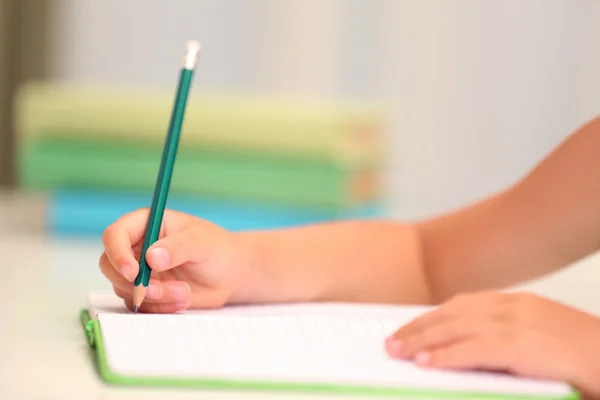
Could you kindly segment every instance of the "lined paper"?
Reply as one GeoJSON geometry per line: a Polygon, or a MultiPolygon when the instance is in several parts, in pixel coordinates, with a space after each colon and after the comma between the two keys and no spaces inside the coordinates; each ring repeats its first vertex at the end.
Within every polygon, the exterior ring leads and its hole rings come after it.
{"type": "Polygon", "coordinates": [[[472,392],[500,394],[566,396],[573,391],[564,383],[520,378],[496,373],[445,371],[421,368],[413,363],[390,359],[384,351],[384,339],[396,329],[430,308],[413,307],[342,304],[300,304],[234,307],[218,310],[196,311],[180,314],[133,314],[108,306],[105,299],[94,308],[102,329],[107,361],[114,373],[143,377],[212,379],[240,381],[370,386],[371,387],[472,392]]]}

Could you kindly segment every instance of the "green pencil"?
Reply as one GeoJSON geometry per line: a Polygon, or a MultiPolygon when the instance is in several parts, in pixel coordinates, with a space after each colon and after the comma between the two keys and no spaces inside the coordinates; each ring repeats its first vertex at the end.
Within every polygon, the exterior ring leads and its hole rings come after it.
{"type": "Polygon", "coordinates": [[[151,271],[146,259],[146,252],[151,245],[158,240],[173,170],[188,96],[200,48],[200,44],[196,41],[188,41],[186,48],[186,52],[183,66],[180,73],[179,81],[173,110],[164,147],[150,211],[148,224],[146,230],[140,258],[139,272],[134,282],[133,298],[134,302],[134,313],[138,311],[146,295],[151,271]]]}

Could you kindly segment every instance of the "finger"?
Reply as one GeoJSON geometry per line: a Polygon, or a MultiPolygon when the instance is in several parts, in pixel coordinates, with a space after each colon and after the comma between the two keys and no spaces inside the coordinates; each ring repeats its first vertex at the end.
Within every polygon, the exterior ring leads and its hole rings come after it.
{"type": "Polygon", "coordinates": [[[491,332],[497,332],[502,329],[501,324],[491,319],[485,318],[476,318],[465,316],[462,316],[438,321],[418,332],[406,336],[401,339],[401,345],[396,343],[400,340],[389,339],[386,343],[386,348],[391,357],[412,358],[418,353],[437,347],[449,344],[450,342],[459,341],[477,335],[482,335],[491,332]]]}
{"type": "Polygon", "coordinates": [[[435,309],[415,319],[399,329],[395,332],[391,336],[399,340],[407,336],[415,334],[426,329],[433,324],[446,320],[455,318],[460,315],[461,316],[469,315],[473,316],[478,315],[492,315],[496,318],[499,311],[503,310],[497,306],[506,298],[503,294],[494,292],[478,292],[480,293],[457,295],[448,301],[435,309]]]}
{"type": "MultiPolygon", "coordinates": [[[[173,280],[169,281],[161,281],[154,279],[150,279],[147,289],[146,297],[145,297],[144,302],[155,303],[180,303],[188,307],[191,302],[191,288],[186,282],[173,280]]],[[[114,290],[117,295],[125,300],[131,300],[133,297],[133,287],[131,284],[127,291],[115,286],[114,290]]]]}
{"type": "Polygon", "coordinates": [[[407,338],[418,334],[429,327],[436,324],[452,318],[451,314],[447,311],[446,306],[443,305],[414,319],[397,330],[388,338],[389,343],[394,342],[398,343],[402,342],[407,338]]]}
{"type": "MultiPolygon", "coordinates": [[[[148,284],[146,296],[145,301],[155,302],[159,301],[163,298],[165,289],[163,284],[159,281],[155,279],[150,279],[148,284]]],[[[133,298],[133,286],[130,282],[127,288],[123,288],[113,285],[113,289],[116,295],[120,297],[125,300],[133,298]]]]}
{"type": "Polygon", "coordinates": [[[140,242],[139,243],[133,246],[132,251],[134,258],[139,262],[143,244],[144,243],[140,242]]]}
{"type": "Polygon", "coordinates": [[[457,341],[433,350],[419,353],[414,359],[417,364],[426,367],[457,370],[480,370],[509,372],[514,375],[526,376],[532,378],[555,379],[575,381],[578,375],[577,365],[579,360],[568,343],[534,330],[525,330],[510,334],[479,335],[457,341]],[[562,363],[555,363],[556,359],[562,359],[562,363]]]}
{"type": "MultiPolygon", "coordinates": [[[[185,304],[177,303],[157,303],[143,302],[139,308],[138,312],[143,313],[173,313],[183,311],[187,308],[185,304]]],[[[133,300],[125,300],[125,305],[130,311],[134,310],[133,300]]]]}
{"type": "Polygon", "coordinates": [[[197,227],[185,229],[172,235],[164,237],[156,242],[148,249],[147,256],[147,261],[149,265],[153,270],[160,271],[168,270],[188,262],[200,263],[206,261],[214,252],[217,242],[214,230],[207,226],[207,229],[204,229],[197,227]]]}
{"type": "MultiPolygon", "coordinates": [[[[125,215],[109,226],[104,232],[102,239],[106,254],[111,263],[128,281],[132,282],[137,275],[139,268],[139,264],[135,257],[132,249],[137,243],[141,241],[145,233],[149,212],[147,208],[140,209],[125,215]]],[[[160,230],[163,231],[164,223],[160,230]]]]}
{"type": "Polygon", "coordinates": [[[114,286],[119,288],[124,291],[131,290],[132,284],[129,280],[124,277],[113,265],[110,261],[105,253],[103,253],[100,258],[99,262],[99,266],[102,273],[112,284],[114,286]]]}
{"type": "Polygon", "coordinates": [[[506,343],[499,339],[499,335],[480,335],[459,340],[433,350],[420,352],[415,356],[415,361],[418,365],[437,368],[448,369],[479,369],[499,371],[508,371],[514,366],[515,354],[515,349],[506,346],[506,343]]]}

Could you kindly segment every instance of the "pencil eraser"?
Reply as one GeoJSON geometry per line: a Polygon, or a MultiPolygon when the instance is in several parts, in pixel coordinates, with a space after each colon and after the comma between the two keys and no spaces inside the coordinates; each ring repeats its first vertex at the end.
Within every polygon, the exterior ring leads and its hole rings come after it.
{"type": "Polygon", "coordinates": [[[195,40],[191,40],[187,42],[186,49],[186,53],[184,61],[184,68],[189,69],[194,69],[197,62],[198,57],[201,47],[200,43],[195,40]]]}

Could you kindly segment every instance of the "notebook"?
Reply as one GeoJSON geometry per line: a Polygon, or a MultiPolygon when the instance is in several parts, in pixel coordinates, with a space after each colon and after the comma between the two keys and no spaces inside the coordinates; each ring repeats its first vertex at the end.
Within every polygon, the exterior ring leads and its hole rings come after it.
{"type": "Polygon", "coordinates": [[[395,360],[388,357],[383,348],[385,338],[398,327],[427,311],[429,307],[331,303],[235,306],[214,310],[191,311],[175,314],[131,314],[115,295],[103,293],[90,293],[87,308],[82,310],[81,315],[88,341],[94,352],[100,377],[107,382],[124,385],[276,391],[287,391],[367,395],[445,397],[500,399],[575,399],[579,396],[567,383],[523,378],[497,373],[438,370],[422,368],[411,362],[395,360]]]}

